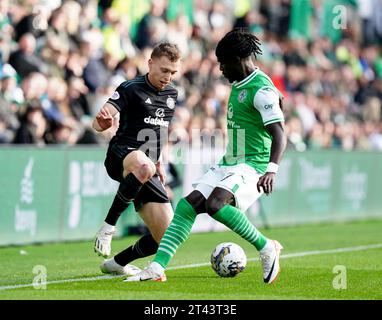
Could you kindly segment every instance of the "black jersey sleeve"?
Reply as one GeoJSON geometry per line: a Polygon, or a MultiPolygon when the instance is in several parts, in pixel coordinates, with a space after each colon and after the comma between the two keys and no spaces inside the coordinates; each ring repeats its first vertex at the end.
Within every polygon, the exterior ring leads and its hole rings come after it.
{"type": "Polygon", "coordinates": [[[113,105],[120,113],[122,109],[123,109],[128,107],[129,103],[129,90],[128,81],[127,81],[120,84],[108,100],[107,102],[113,105]]]}

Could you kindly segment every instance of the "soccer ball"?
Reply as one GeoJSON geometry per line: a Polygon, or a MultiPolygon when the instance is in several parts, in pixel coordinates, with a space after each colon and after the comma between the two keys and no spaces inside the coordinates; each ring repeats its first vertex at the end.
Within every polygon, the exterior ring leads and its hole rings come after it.
{"type": "Polygon", "coordinates": [[[224,277],[234,277],[245,269],[247,261],[246,255],[243,249],[238,245],[234,243],[230,242],[225,242],[217,245],[211,255],[211,264],[212,268],[219,276],[224,277]]]}

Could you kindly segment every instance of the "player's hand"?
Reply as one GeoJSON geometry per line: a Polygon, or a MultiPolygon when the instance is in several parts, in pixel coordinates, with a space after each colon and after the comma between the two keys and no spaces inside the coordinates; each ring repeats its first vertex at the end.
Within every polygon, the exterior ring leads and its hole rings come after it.
{"type": "Polygon", "coordinates": [[[98,113],[97,112],[96,118],[99,125],[103,130],[107,130],[109,128],[113,125],[113,117],[110,113],[108,109],[106,107],[102,107],[98,113]]]}
{"type": "Polygon", "coordinates": [[[157,171],[158,177],[159,175],[160,180],[164,185],[166,181],[166,175],[165,170],[161,162],[157,162],[156,165],[157,171]]]}
{"type": "Polygon", "coordinates": [[[267,172],[262,176],[260,177],[258,182],[257,184],[257,188],[258,192],[261,192],[263,188],[263,190],[266,195],[269,195],[273,190],[273,186],[276,174],[272,172],[267,172]]]}

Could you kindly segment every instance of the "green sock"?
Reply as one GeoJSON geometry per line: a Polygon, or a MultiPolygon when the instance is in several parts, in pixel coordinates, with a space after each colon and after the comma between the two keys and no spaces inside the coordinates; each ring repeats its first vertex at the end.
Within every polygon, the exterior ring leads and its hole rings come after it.
{"type": "Polygon", "coordinates": [[[180,245],[187,240],[189,236],[197,214],[194,209],[184,197],[178,203],[175,212],[174,217],[161,240],[155,257],[153,261],[158,263],[164,268],[166,268],[171,259],[180,245]]]}
{"type": "Polygon", "coordinates": [[[212,214],[212,218],[222,223],[246,240],[256,247],[257,250],[261,250],[267,242],[267,238],[263,235],[250,223],[245,214],[236,208],[230,205],[226,205],[213,215],[212,214]]]}

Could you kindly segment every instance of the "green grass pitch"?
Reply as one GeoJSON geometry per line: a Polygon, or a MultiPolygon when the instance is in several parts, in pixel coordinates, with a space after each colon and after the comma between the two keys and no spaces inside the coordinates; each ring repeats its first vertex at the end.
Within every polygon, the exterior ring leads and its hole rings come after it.
{"type": "MultiPolygon", "coordinates": [[[[123,283],[121,277],[106,278],[99,270],[101,259],[93,252],[92,241],[0,248],[0,299],[96,299],[181,300],[185,299],[210,300],[218,300],[297,299],[382,299],[382,220],[276,228],[261,231],[271,238],[279,240],[283,246],[281,265],[282,270],[274,285],[265,285],[262,281],[261,269],[256,250],[232,232],[225,232],[202,234],[192,234],[190,238],[178,251],[166,272],[168,280],[164,283],[149,282],[135,283],[123,283]],[[213,249],[219,242],[232,241],[242,246],[250,260],[244,272],[234,278],[221,278],[214,274],[209,264],[210,255],[213,249]],[[36,289],[31,285],[35,276],[32,269],[37,265],[43,265],[47,271],[47,289],[36,289]],[[338,274],[332,271],[338,265],[346,268],[346,282],[342,279],[342,284],[346,283],[346,288],[338,289],[333,288],[333,281],[338,274]],[[91,281],[82,281],[86,278],[91,281]]],[[[138,237],[128,237],[121,239],[115,239],[112,244],[113,254],[133,243],[138,237]]],[[[150,258],[135,261],[138,267],[146,266],[150,258]]]]}

